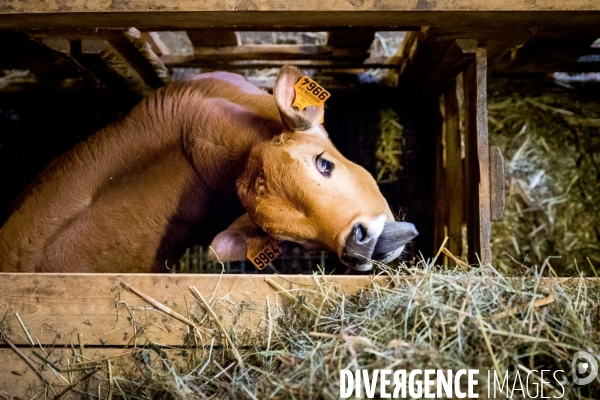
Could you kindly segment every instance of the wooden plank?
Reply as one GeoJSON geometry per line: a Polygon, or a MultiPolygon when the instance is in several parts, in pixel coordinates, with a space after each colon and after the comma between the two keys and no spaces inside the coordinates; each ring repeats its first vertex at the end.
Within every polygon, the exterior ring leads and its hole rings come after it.
{"type": "Polygon", "coordinates": [[[142,32],[140,37],[148,43],[149,43],[153,51],[157,56],[168,55],[171,53],[169,48],[165,44],[160,37],[158,32],[142,32]]]}
{"type": "Polygon", "coordinates": [[[523,46],[513,51],[493,64],[493,72],[514,73],[544,73],[560,71],[565,72],[594,72],[600,70],[600,49],[592,48],[591,44],[600,36],[600,26],[591,32],[584,29],[580,32],[571,33],[567,31],[563,37],[550,37],[545,31],[534,37],[523,46]]]}
{"type": "Polygon", "coordinates": [[[291,2],[284,2],[275,0],[256,2],[251,1],[239,2],[234,6],[230,3],[217,0],[208,0],[201,2],[190,0],[163,1],[159,0],[140,0],[132,4],[125,2],[115,2],[108,0],[76,0],[65,4],[54,2],[39,3],[35,2],[26,2],[13,5],[8,2],[0,4],[0,12],[10,14],[33,13],[118,12],[139,12],[152,10],[158,12],[195,11],[232,11],[239,12],[250,11],[254,12],[261,11],[300,11],[304,12],[345,11],[453,11],[461,10],[468,11],[564,11],[568,10],[577,11],[585,11],[600,10],[600,6],[596,0],[571,0],[567,2],[559,0],[539,0],[535,2],[523,2],[512,0],[438,0],[434,3],[427,2],[387,0],[373,1],[340,2],[335,0],[314,0],[291,2]]]}
{"type": "Polygon", "coordinates": [[[444,122],[445,126],[446,160],[446,166],[445,171],[447,183],[448,221],[448,242],[447,247],[450,252],[457,257],[461,257],[463,253],[462,244],[462,226],[464,219],[464,199],[463,195],[464,179],[461,143],[460,118],[459,107],[457,92],[457,85],[456,80],[446,91],[444,96],[445,116],[444,122]]]}
{"type": "Polygon", "coordinates": [[[427,83],[434,73],[438,65],[442,64],[445,56],[455,44],[455,40],[440,40],[430,33],[430,28],[425,28],[420,32],[411,32],[406,36],[407,45],[401,47],[399,57],[402,63],[398,80],[398,85],[399,91],[407,93],[417,93],[418,98],[422,98],[421,94],[427,83]],[[412,43],[409,48],[408,43],[412,43]]]}
{"type": "Polygon", "coordinates": [[[310,29],[359,27],[380,27],[384,30],[402,27],[429,26],[459,26],[472,33],[474,29],[504,26],[511,29],[551,26],[597,25],[600,14],[600,4],[594,0],[584,0],[588,5],[575,1],[563,2],[557,0],[548,0],[554,3],[551,10],[538,2],[517,2],[513,0],[502,0],[511,4],[503,10],[493,10],[498,3],[481,0],[475,3],[468,0],[442,0],[434,2],[422,2],[416,7],[416,1],[404,1],[388,0],[380,2],[341,2],[336,0],[277,3],[278,7],[273,7],[274,1],[258,2],[261,11],[240,10],[231,11],[227,2],[182,0],[157,4],[155,0],[145,0],[133,2],[117,2],[80,0],[66,5],[56,2],[21,2],[17,8],[6,2],[0,3],[0,28],[29,28],[33,26],[41,28],[92,27],[123,27],[134,26],[139,29],[150,30],[168,30],[221,28],[271,30],[275,27],[287,27],[293,30],[310,29]]]}
{"type": "MultiPolygon", "coordinates": [[[[70,346],[63,346],[41,348],[21,347],[20,351],[31,360],[48,384],[44,384],[32,368],[12,349],[5,347],[0,347],[0,382],[0,392],[8,395],[10,399],[23,398],[53,398],[74,384],[73,389],[62,400],[84,398],[82,394],[89,394],[103,398],[107,398],[110,386],[108,381],[107,362],[83,364],[70,369],[87,369],[67,372],[70,366],[77,362],[99,360],[110,358],[112,371],[114,376],[140,378],[141,372],[145,367],[155,367],[165,359],[171,364],[178,366],[185,366],[192,355],[201,356],[205,349],[187,349],[184,358],[180,349],[172,349],[155,347],[156,351],[145,349],[132,349],[101,347],[84,347],[84,356],[80,357],[78,343],[74,342],[76,355],[70,346]],[[36,356],[34,352],[45,358],[57,368],[64,372],[57,371],[53,372],[51,366],[36,356]],[[87,376],[98,368],[98,372],[87,376]]],[[[217,353],[223,351],[216,348],[217,353]]]]}
{"type": "Polygon", "coordinates": [[[479,260],[483,263],[491,262],[490,234],[491,226],[489,167],[488,123],[487,118],[487,61],[485,49],[477,48],[475,59],[469,64],[463,74],[464,86],[465,121],[465,161],[467,218],[468,258],[470,263],[475,263],[479,260]]]}
{"type": "MultiPolygon", "coordinates": [[[[365,62],[359,61],[345,61],[323,60],[292,60],[293,64],[302,68],[321,69],[338,70],[343,69],[386,68],[398,68],[398,65],[391,63],[392,57],[386,57],[375,62],[369,60],[365,62]]],[[[194,60],[180,66],[185,67],[190,67],[211,69],[218,70],[234,70],[249,69],[272,68],[279,68],[286,64],[290,64],[291,60],[245,60],[225,62],[208,60],[194,60]]]]}
{"type": "Polygon", "coordinates": [[[138,73],[107,40],[82,38],[81,41],[81,50],[79,59],[84,66],[89,69],[103,82],[109,87],[114,88],[123,84],[114,78],[119,76],[129,89],[143,97],[153,90],[138,73]]]}
{"type": "Polygon", "coordinates": [[[352,60],[362,61],[365,58],[363,49],[350,48],[337,48],[332,46],[310,45],[268,45],[247,45],[216,47],[195,47],[194,52],[195,60],[233,61],[238,60],[337,60],[343,61],[352,60]]]}
{"type": "Polygon", "coordinates": [[[213,28],[211,29],[187,30],[187,34],[194,47],[204,47],[211,46],[215,47],[236,46],[239,44],[237,36],[233,30],[219,29],[213,28]]]}
{"type": "Polygon", "coordinates": [[[505,207],[505,184],[504,163],[504,159],[501,150],[496,146],[490,146],[490,173],[491,209],[491,220],[493,221],[501,219],[503,215],[505,207]]]}
{"type": "Polygon", "coordinates": [[[44,46],[51,51],[56,60],[55,64],[62,66],[63,70],[71,69],[77,72],[86,84],[90,84],[97,90],[105,96],[109,96],[111,93],[110,89],[92,72],[82,64],[75,56],[80,53],[80,47],[73,46],[73,40],[77,40],[80,38],[71,32],[56,32],[30,31],[26,33],[30,39],[44,46]],[[64,34],[64,36],[55,36],[60,34],[64,34]]]}
{"type": "MultiPolygon", "coordinates": [[[[16,274],[0,273],[0,315],[8,314],[2,329],[16,345],[27,345],[28,339],[13,313],[18,313],[34,341],[38,340],[44,345],[65,345],[77,342],[77,335],[81,332],[87,345],[123,346],[127,344],[142,343],[148,340],[165,345],[180,346],[187,344],[188,328],[185,324],[155,308],[135,294],[122,288],[120,282],[124,282],[188,318],[198,317],[199,324],[207,324],[205,311],[190,297],[189,286],[197,286],[205,298],[212,302],[212,309],[223,318],[223,323],[235,332],[234,339],[240,346],[267,340],[263,332],[265,326],[267,297],[271,303],[273,313],[283,312],[282,307],[292,302],[266,281],[267,277],[293,292],[297,296],[304,295],[309,302],[315,290],[319,290],[316,281],[323,285],[333,284],[337,292],[351,294],[371,284],[371,276],[339,276],[314,278],[310,275],[291,276],[238,275],[132,274],[127,275],[105,274],[16,274]]],[[[202,334],[198,339],[198,345],[204,345],[211,338],[202,334]]]]}
{"type": "Polygon", "coordinates": [[[437,65],[427,80],[422,91],[421,97],[434,96],[438,96],[453,82],[457,76],[473,58],[477,47],[477,39],[455,39],[452,43],[444,55],[441,61],[437,65]]]}
{"type": "Polygon", "coordinates": [[[166,67],[157,55],[152,51],[150,46],[145,41],[141,39],[141,34],[135,27],[123,30],[98,30],[99,34],[104,37],[126,62],[143,80],[150,88],[155,89],[164,85],[164,83],[170,81],[170,76],[166,67]]]}
{"type": "MultiPolygon", "coordinates": [[[[448,214],[448,192],[447,179],[445,167],[446,163],[446,128],[444,123],[435,126],[436,130],[435,135],[435,188],[434,245],[434,250],[439,249],[442,245],[447,234],[448,214]]],[[[440,97],[440,111],[444,114],[444,99],[440,97]]],[[[443,254],[437,262],[443,263],[443,254]]],[[[446,115],[442,114],[444,121],[446,115]]]]}

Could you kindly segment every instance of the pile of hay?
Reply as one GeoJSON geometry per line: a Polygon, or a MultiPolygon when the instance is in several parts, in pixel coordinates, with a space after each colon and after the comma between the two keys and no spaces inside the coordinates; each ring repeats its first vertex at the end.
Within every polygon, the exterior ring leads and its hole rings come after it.
{"type": "Polygon", "coordinates": [[[549,262],[557,273],[577,274],[581,270],[589,276],[594,276],[593,265],[600,266],[600,103],[584,102],[569,93],[554,93],[536,97],[515,93],[510,95],[492,95],[489,100],[489,114],[490,142],[502,149],[506,162],[506,184],[507,198],[506,209],[503,219],[492,224],[492,248],[495,258],[495,266],[504,271],[514,270],[520,261],[526,264],[541,264],[546,257],[557,256],[549,262]]]}
{"type": "Polygon", "coordinates": [[[120,377],[118,393],[127,398],[159,398],[163,399],[212,398],[258,399],[265,398],[296,399],[339,399],[339,372],[341,368],[359,369],[481,369],[479,388],[486,393],[485,371],[494,370],[503,376],[508,373],[511,386],[518,373],[523,382],[530,371],[530,382],[539,382],[541,370],[564,370],[559,376],[563,389],[558,384],[545,385],[545,396],[559,396],[564,389],[564,399],[592,399],[600,390],[600,378],[586,386],[573,385],[571,378],[571,360],[575,351],[584,350],[600,358],[599,318],[600,284],[583,278],[560,280],[540,277],[549,273],[543,266],[539,272],[516,278],[506,278],[490,267],[465,270],[448,270],[422,262],[413,267],[401,265],[402,272],[382,270],[389,278],[389,284],[368,289],[355,296],[343,296],[328,290],[324,283],[312,303],[298,297],[296,307],[290,308],[280,320],[268,323],[268,313],[265,309],[267,345],[240,349],[246,369],[240,368],[233,353],[226,349],[183,350],[193,362],[181,364],[165,357],[153,362],[146,361],[142,377],[120,377]],[[189,352],[195,352],[195,357],[189,357],[189,352]]]}
{"type": "Polygon", "coordinates": [[[386,109],[380,111],[380,135],[377,146],[376,153],[377,162],[376,167],[376,181],[379,183],[387,183],[396,181],[398,172],[402,170],[402,155],[406,144],[404,136],[404,127],[400,124],[398,114],[393,109],[386,109]]]}

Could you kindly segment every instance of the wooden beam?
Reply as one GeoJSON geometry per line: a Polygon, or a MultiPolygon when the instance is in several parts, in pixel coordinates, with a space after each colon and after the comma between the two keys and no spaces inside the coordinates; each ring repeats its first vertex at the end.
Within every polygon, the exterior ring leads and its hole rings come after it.
{"type": "MultiPolygon", "coordinates": [[[[157,310],[150,304],[135,294],[122,288],[121,283],[125,282],[141,292],[188,318],[197,318],[198,323],[209,327],[205,312],[190,295],[188,286],[196,286],[218,314],[223,317],[222,323],[235,332],[234,338],[240,346],[262,343],[266,340],[262,330],[266,326],[267,298],[272,308],[274,321],[284,307],[292,303],[288,297],[266,281],[266,277],[285,289],[291,289],[297,298],[302,295],[309,302],[321,285],[333,285],[332,292],[351,294],[372,284],[372,276],[356,276],[314,277],[310,275],[292,275],[281,277],[270,275],[247,275],[123,274],[16,274],[0,273],[0,291],[2,298],[0,305],[0,315],[9,314],[2,329],[16,345],[28,346],[28,340],[13,312],[17,312],[33,339],[44,345],[66,345],[77,342],[77,336],[81,333],[88,345],[124,346],[135,342],[148,340],[171,346],[184,346],[190,328],[177,319],[157,310]]],[[[205,345],[210,336],[199,334],[198,345],[205,345]]],[[[376,280],[382,284],[386,281],[376,280]]]]}
{"type": "Polygon", "coordinates": [[[491,249],[490,244],[491,222],[490,195],[490,176],[487,107],[487,59],[485,49],[478,48],[474,59],[467,67],[463,74],[464,86],[465,130],[465,158],[466,190],[465,197],[467,208],[467,224],[468,258],[470,263],[475,263],[479,260],[483,263],[491,263],[491,249]]]}
{"type": "Polygon", "coordinates": [[[398,68],[398,66],[387,61],[392,59],[387,57],[377,61],[372,63],[371,60],[365,62],[359,61],[312,60],[301,59],[299,60],[245,60],[225,62],[221,61],[203,60],[194,60],[179,66],[219,70],[236,70],[249,69],[272,68],[279,68],[284,65],[292,63],[298,67],[314,69],[344,70],[349,69],[384,68],[398,68]]]}
{"type": "Polygon", "coordinates": [[[118,52],[121,57],[144,81],[147,85],[153,89],[163,86],[165,82],[170,81],[170,76],[168,70],[164,64],[160,59],[151,49],[149,44],[141,39],[141,34],[135,27],[123,30],[99,30],[98,32],[102,37],[106,38],[113,48],[118,52]]]}
{"type": "Polygon", "coordinates": [[[21,2],[17,8],[6,2],[0,4],[0,28],[29,28],[33,26],[43,28],[88,27],[123,27],[134,26],[139,29],[150,30],[165,30],[221,28],[270,30],[274,27],[286,27],[294,30],[318,27],[342,28],[353,27],[380,27],[384,30],[397,27],[434,26],[457,26],[469,29],[495,26],[513,29],[549,26],[599,25],[600,5],[596,0],[575,0],[567,2],[560,0],[542,0],[535,2],[519,2],[512,0],[483,1],[459,0],[439,0],[435,2],[421,2],[417,8],[414,2],[387,0],[379,2],[342,2],[336,0],[281,2],[269,1],[248,3],[256,5],[257,10],[230,10],[228,3],[217,0],[203,2],[186,0],[180,0],[158,3],[154,0],[141,0],[134,3],[84,0],[79,0],[66,5],[55,2],[21,2]]]}
{"type": "Polygon", "coordinates": [[[117,12],[150,12],[166,14],[170,12],[199,12],[229,12],[233,14],[247,12],[321,12],[344,11],[355,12],[359,11],[368,12],[379,11],[383,12],[406,11],[434,11],[443,12],[463,10],[468,11],[588,11],[600,10],[600,5],[594,0],[571,0],[567,2],[559,0],[539,0],[535,2],[523,2],[511,0],[476,1],[470,0],[438,0],[434,3],[415,4],[414,2],[400,2],[396,0],[383,0],[376,2],[341,2],[334,0],[312,0],[282,3],[277,1],[251,2],[240,2],[233,8],[230,4],[217,0],[208,0],[201,2],[186,0],[163,1],[149,0],[140,0],[133,4],[108,1],[77,0],[65,5],[50,3],[25,3],[14,6],[9,3],[1,3],[0,12],[10,14],[33,13],[57,13],[96,12],[112,13],[117,12]]]}
{"type": "Polygon", "coordinates": [[[250,60],[279,60],[283,61],[292,60],[327,60],[344,61],[353,60],[357,62],[361,62],[365,59],[363,49],[347,48],[338,48],[330,46],[308,45],[240,45],[238,46],[212,47],[196,47],[195,50],[194,60],[189,62],[189,64],[200,64],[206,61],[217,61],[222,62],[227,61],[250,60]]]}
{"type": "MultiPolygon", "coordinates": [[[[458,59],[450,57],[456,52],[462,55],[462,51],[456,44],[455,40],[439,39],[430,33],[430,28],[425,28],[420,32],[410,32],[405,39],[408,43],[404,46],[401,46],[398,57],[402,63],[400,70],[400,75],[398,81],[399,91],[413,94],[417,99],[421,99],[423,91],[427,83],[434,74],[438,65],[448,65],[448,62],[455,61],[458,59]],[[449,58],[447,63],[443,62],[445,54],[449,54],[449,58]],[[454,45],[455,49],[451,50],[454,45]]],[[[438,81],[446,77],[444,72],[436,74],[435,80],[438,81]]],[[[434,91],[434,81],[430,86],[430,92],[434,91]]],[[[457,74],[461,70],[455,70],[457,74]]]]}
{"type": "Polygon", "coordinates": [[[592,42],[600,36],[600,27],[591,32],[584,31],[577,33],[565,34],[565,36],[557,37],[548,36],[548,32],[542,32],[530,40],[523,46],[509,53],[493,64],[492,71],[506,73],[544,73],[560,71],[565,72],[596,72],[600,70],[600,49],[591,47],[592,42]]]}
{"type": "Polygon", "coordinates": [[[78,40],[78,37],[68,32],[62,32],[64,37],[54,36],[60,34],[56,32],[31,31],[27,33],[30,39],[41,44],[52,51],[53,56],[57,59],[57,64],[61,64],[76,71],[81,77],[86,84],[90,84],[103,95],[108,96],[111,94],[111,90],[91,71],[83,65],[76,57],[75,53],[79,54],[81,48],[73,45],[73,40],[78,40]]]}
{"type": "Polygon", "coordinates": [[[447,185],[447,192],[446,200],[448,204],[448,242],[447,247],[450,252],[457,257],[461,257],[463,253],[462,242],[462,227],[465,219],[464,212],[464,200],[463,195],[464,179],[462,149],[462,143],[460,124],[460,114],[457,89],[457,83],[455,80],[447,90],[444,95],[445,119],[444,117],[445,131],[446,159],[445,170],[447,185]]]}
{"type": "Polygon", "coordinates": [[[171,53],[169,48],[165,44],[160,37],[158,32],[142,32],[140,37],[148,43],[149,43],[154,53],[158,56],[167,55],[171,53]]]}
{"type": "Polygon", "coordinates": [[[493,221],[501,219],[504,213],[505,207],[505,184],[504,163],[504,159],[500,148],[496,146],[490,146],[490,181],[491,201],[490,205],[491,211],[491,220],[493,221]]]}
{"type": "Polygon", "coordinates": [[[93,72],[101,81],[105,82],[108,87],[115,88],[122,84],[118,81],[121,79],[129,89],[141,96],[145,96],[153,90],[136,71],[107,40],[94,38],[94,39],[83,38],[81,41],[80,55],[79,57],[82,64],[93,72]]]}
{"type": "Polygon", "coordinates": [[[451,44],[443,56],[440,62],[436,65],[434,70],[426,81],[421,93],[421,97],[438,96],[455,80],[457,75],[464,70],[465,66],[473,59],[477,46],[477,39],[456,39],[451,44]]]}
{"type": "MultiPolygon", "coordinates": [[[[0,347],[0,382],[0,393],[8,395],[10,399],[43,397],[46,390],[50,393],[57,393],[54,398],[72,385],[73,392],[78,392],[83,399],[85,394],[96,396],[100,395],[102,399],[109,398],[108,394],[110,387],[107,371],[107,359],[111,360],[111,370],[114,376],[140,378],[139,371],[149,365],[155,365],[165,359],[171,364],[181,367],[185,366],[191,358],[182,356],[181,349],[174,349],[155,347],[156,351],[145,349],[98,347],[94,344],[88,342],[84,336],[84,358],[79,357],[80,348],[75,341],[76,347],[48,347],[43,350],[39,347],[20,347],[19,349],[32,363],[48,383],[48,387],[44,384],[32,368],[12,349],[5,347],[0,347]],[[67,371],[70,366],[78,371],[69,372],[51,371],[52,367],[50,363],[61,371],[67,371]],[[79,364],[74,363],[93,360],[104,360],[97,363],[79,364]],[[38,355],[44,357],[49,363],[45,363],[38,355]],[[71,374],[73,385],[69,380],[71,374]]],[[[201,356],[208,350],[200,349],[186,349],[189,356],[193,353],[201,356]]],[[[218,348],[213,350],[214,354],[224,353],[222,349],[218,348]]],[[[62,398],[74,398],[66,396],[62,398]]]]}
{"type": "MultiPolygon", "coordinates": [[[[448,192],[447,178],[445,169],[446,161],[446,141],[445,137],[446,131],[444,123],[434,125],[435,133],[434,139],[435,143],[435,187],[434,234],[434,242],[433,247],[436,252],[443,244],[447,233],[448,216],[449,208],[447,192],[448,192]]],[[[443,121],[446,118],[444,114],[443,99],[440,99],[441,104],[438,113],[442,112],[443,121]]],[[[444,259],[445,255],[441,255],[437,262],[441,264],[445,264],[444,259]]]]}

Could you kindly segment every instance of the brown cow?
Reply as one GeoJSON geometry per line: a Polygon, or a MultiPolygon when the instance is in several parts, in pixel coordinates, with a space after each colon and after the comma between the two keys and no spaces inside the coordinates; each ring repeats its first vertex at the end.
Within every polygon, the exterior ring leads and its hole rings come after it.
{"type": "Polygon", "coordinates": [[[301,111],[291,105],[296,97],[293,85],[303,76],[297,68],[287,65],[280,71],[273,96],[255,87],[236,74],[217,72],[200,75],[193,81],[172,83],[158,90],[135,107],[128,116],[93,135],[50,164],[16,201],[8,219],[0,231],[0,270],[34,272],[158,272],[175,262],[186,246],[213,239],[212,246],[221,261],[245,259],[247,240],[270,240],[268,235],[281,241],[293,241],[312,249],[328,248],[336,252],[346,264],[361,271],[373,267],[369,259],[388,261],[399,256],[405,244],[417,235],[413,224],[396,222],[374,180],[366,170],[344,158],[331,143],[320,121],[324,107],[308,107],[301,111]]]}

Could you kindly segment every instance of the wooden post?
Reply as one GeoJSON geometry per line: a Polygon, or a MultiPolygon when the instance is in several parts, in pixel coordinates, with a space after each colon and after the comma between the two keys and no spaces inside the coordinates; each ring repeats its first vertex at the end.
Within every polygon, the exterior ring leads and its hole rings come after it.
{"type": "Polygon", "coordinates": [[[464,176],[461,146],[461,138],[459,106],[457,92],[457,82],[455,81],[447,90],[444,96],[445,114],[444,122],[445,126],[446,160],[446,164],[445,168],[447,187],[448,217],[448,242],[447,247],[450,252],[457,257],[461,257],[463,252],[462,243],[462,226],[464,219],[464,194],[462,189],[464,184],[463,177],[464,176]]]}
{"type": "Polygon", "coordinates": [[[466,178],[465,197],[467,209],[467,226],[468,258],[470,263],[475,263],[479,260],[483,263],[491,262],[490,234],[491,224],[489,162],[488,127],[487,114],[487,57],[485,48],[478,48],[475,55],[475,60],[469,64],[463,74],[464,84],[465,128],[465,168],[466,178]]]}
{"type": "MultiPolygon", "coordinates": [[[[435,133],[435,190],[434,197],[435,195],[434,238],[434,251],[437,251],[441,246],[447,234],[449,203],[448,194],[449,188],[447,184],[446,165],[446,144],[445,129],[446,131],[445,121],[447,116],[443,114],[443,119],[444,123],[434,125],[435,133]]],[[[440,112],[445,113],[444,98],[440,96],[440,112]]],[[[443,255],[438,259],[438,263],[443,263],[443,255]]]]}

